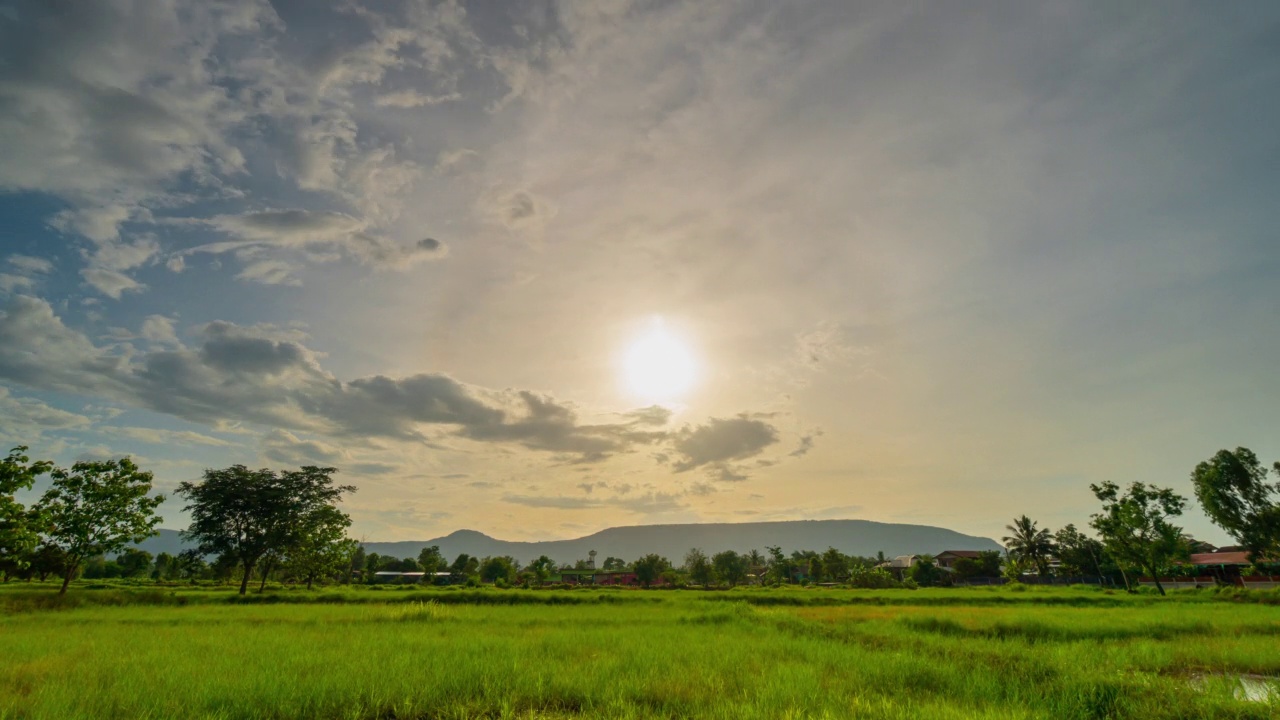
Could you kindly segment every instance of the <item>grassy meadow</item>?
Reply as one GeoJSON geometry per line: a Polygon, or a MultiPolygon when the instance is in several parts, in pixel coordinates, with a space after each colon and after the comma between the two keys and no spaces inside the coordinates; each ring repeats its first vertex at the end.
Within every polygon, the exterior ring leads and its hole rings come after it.
{"type": "Polygon", "coordinates": [[[15,584],[0,589],[0,718],[88,718],[649,718],[1280,718],[1280,699],[1244,700],[1238,675],[1280,676],[1280,596],[1187,592],[1163,598],[1086,589],[1008,588],[896,591],[745,589],[730,591],[359,589],[269,592],[237,601],[225,589],[75,589],[61,602],[49,589],[15,584]]]}

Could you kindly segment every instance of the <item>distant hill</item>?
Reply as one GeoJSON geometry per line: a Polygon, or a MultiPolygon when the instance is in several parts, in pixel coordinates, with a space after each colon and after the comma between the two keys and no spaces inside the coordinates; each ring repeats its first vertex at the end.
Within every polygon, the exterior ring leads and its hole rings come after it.
{"type": "Polygon", "coordinates": [[[445,557],[451,559],[462,553],[477,556],[510,555],[524,564],[544,554],[561,564],[587,558],[590,550],[597,550],[597,563],[612,555],[630,562],[647,553],[657,553],[679,564],[688,550],[697,547],[710,554],[729,549],[745,552],[754,549],[765,552],[766,546],[780,545],[785,552],[807,549],[819,551],[834,547],[847,554],[873,556],[881,550],[888,556],[925,553],[934,554],[947,550],[1002,550],[992,539],[966,535],[947,529],[930,526],[884,523],[862,520],[818,520],[750,523],[648,525],[610,528],[578,539],[556,541],[524,542],[502,541],[473,530],[460,530],[446,536],[425,541],[367,542],[363,545],[368,552],[397,557],[416,557],[425,546],[437,545],[445,557]]]}
{"type": "Polygon", "coordinates": [[[167,529],[159,529],[159,535],[149,538],[135,546],[150,553],[154,556],[164,552],[172,555],[176,555],[195,545],[183,541],[180,536],[180,531],[167,529]]]}
{"type": "MultiPolygon", "coordinates": [[[[575,540],[524,542],[498,540],[475,530],[460,530],[443,537],[423,541],[365,542],[366,551],[399,558],[416,557],[425,546],[437,545],[449,560],[462,553],[477,556],[510,555],[524,564],[544,554],[561,564],[587,558],[590,550],[596,550],[598,563],[611,555],[630,562],[647,553],[658,553],[679,564],[688,550],[697,547],[710,555],[730,548],[742,552],[755,549],[765,553],[766,546],[779,545],[786,552],[808,549],[820,551],[832,546],[847,554],[873,556],[881,550],[888,556],[925,553],[934,554],[946,550],[1002,550],[995,541],[932,526],[885,523],[862,520],[782,521],[778,522],[648,525],[610,528],[575,540]]],[[[178,530],[159,530],[160,534],[141,543],[140,547],[154,555],[164,552],[176,554],[192,546],[181,540],[178,530]]]]}

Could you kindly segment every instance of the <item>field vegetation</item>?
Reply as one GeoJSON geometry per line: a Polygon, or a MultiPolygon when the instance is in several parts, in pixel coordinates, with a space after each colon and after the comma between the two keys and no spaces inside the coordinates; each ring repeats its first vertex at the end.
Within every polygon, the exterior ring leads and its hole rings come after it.
{"type": "Polygon", "coordinates": [[[399,587],[270,590],[241,597],[232,588],[78,587],[61,597],[54,588],[22,583],[0,589],[0,718],[453,718],[688,717],[727,718],[871,717],[876,718],[1265,718],[1280,715],[1280,702],[1266,690],[1251,700],[1243,693],[1240,676],[1280,677],[1280,594],[1179,590],[1168,597],[1080,588],[1025,587],[899,590],[744,588],[727,591],[607,589],[542,590],[399,587]]]}

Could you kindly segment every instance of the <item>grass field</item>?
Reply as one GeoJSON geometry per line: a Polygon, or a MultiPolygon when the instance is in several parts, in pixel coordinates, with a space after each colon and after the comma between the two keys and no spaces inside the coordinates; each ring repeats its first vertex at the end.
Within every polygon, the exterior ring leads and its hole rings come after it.
{"type": "Polygon", "coordinates": [[[1244,700],[1238,675],[1280,676],[1280,609],[1268,595],[1229,599],[1193,592],[1165,599],[1075,589],[867,591],[841,590],[635,591],[421,590],[278,592],[231,603],[227,591],[74,589],[63,605],[45,588],[8,587],[0,590],[0,718],[566,718],[575,717],[842,718],[1280,718],[1280,699],[1244,700]]]}

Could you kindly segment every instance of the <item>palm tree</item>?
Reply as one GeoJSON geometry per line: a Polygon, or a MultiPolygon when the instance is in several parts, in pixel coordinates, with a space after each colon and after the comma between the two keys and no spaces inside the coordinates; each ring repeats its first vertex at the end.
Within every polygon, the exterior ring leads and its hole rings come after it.
{"type": "Polygon", "coordinates": [[[1012,557],[1030,562],[1036,566],[1038,574],[1042,577],[1048,575],[1048,561],[1054,550],[1051,532],[1047,529],[1037,529],[1036,523],[1026,516],[1026,514],[1014,519],[1013,524],[1005,527],[1012,535],[1001,538],[1012,557]]]}

